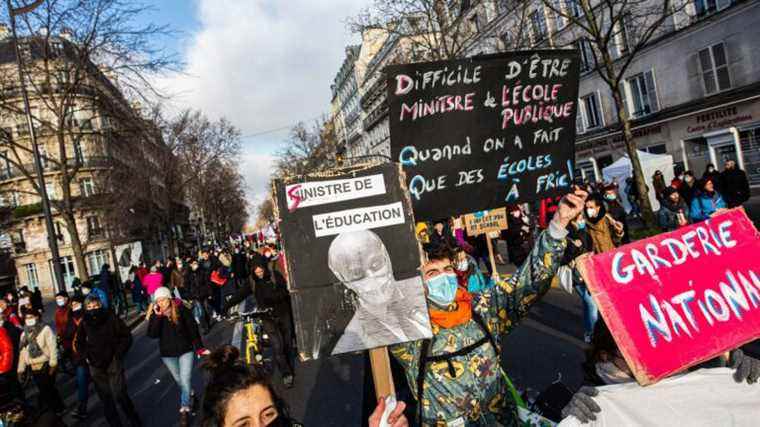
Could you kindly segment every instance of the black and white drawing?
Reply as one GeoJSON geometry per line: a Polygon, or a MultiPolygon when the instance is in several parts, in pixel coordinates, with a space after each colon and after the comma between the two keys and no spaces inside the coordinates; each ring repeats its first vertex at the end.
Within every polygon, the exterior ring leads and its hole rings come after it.
{"type": "Polygon", "coordinates": [[[430,325],[419,266],[419,248],[414,235],[410,202],[404,190],[399,166],[394,163],[337,172],[323,177],[306,177],[277,183],[277,197],[284,250],[286,254],[293,313],[300,356],[303,360],[368,349],[431,337],[430,325]]]}

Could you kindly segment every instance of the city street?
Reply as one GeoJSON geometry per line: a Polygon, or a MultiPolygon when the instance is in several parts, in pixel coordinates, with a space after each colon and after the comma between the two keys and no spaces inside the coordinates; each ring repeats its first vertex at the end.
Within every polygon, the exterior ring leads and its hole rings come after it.
{"type": "MultiPolygon", "coordinates": [[[[583,360],[583,349],[580,305],[577,297],[569,295],[558,289],[553,289],[532,311],[529,316],[504,342],[504,367],[517,388],[541,391],[559,378],[572,389],[578,387],[582,379],[580,365],[583,360]]],[[[275,386],[289,405],[293,417],[309,426],[346,426],[346,420],[358,420],[374,398],[369,378],[364,374],[369,365],[364,356],[350,354],[297,364],[295,388],[284,390],[278,375],[275,379],[275,386]]],[[[178,389],[160,359],[156,341],[146,337],[146,323],[142,322],[133,329],[133,344],[125,359],[129,392],[146,426],[176,426],[179,406],[178,389]]],[[[71,425],[94,426],[107,426],[97,394],[91,386],[88,419],[80,423],[68,415],[64,420],[71,425]]],[[[233,323],[223,322],[216,325],[204,339],[205,344],[210,350],[231,341],[233,332],[233,323]]],[[[76,407],[75,378],[59,373],[58,385],[68,408],[76,407]]],[[[197,363],[193,383],[200,404],[205,377],[197,363]]]]}

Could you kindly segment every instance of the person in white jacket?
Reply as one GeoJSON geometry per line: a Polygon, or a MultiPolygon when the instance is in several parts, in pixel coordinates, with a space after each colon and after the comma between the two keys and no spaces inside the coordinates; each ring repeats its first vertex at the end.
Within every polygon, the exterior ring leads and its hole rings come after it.
{"type": "Polygon", "coordinates": [[[55,375],[58,364],[58,353],[55,334],[49,326],[42,323],[39,311],[33,309],[25,310],[23,329],[19,345],[20,351],[17,371],[21,376],[27,369],[31,370],[32,379],[39,391],[38,398],[38,411],[43,412],[50,410],[58,414],[63,413],[64,405],[55,384],[55,375]]]}

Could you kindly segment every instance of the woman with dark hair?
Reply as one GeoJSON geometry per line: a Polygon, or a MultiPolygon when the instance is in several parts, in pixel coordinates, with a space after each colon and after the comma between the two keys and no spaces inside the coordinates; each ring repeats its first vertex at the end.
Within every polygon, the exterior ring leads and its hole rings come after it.
{"type": "Polygon", "coordinates": [[[714,214],[719,213],[727,209],[727,205],[721,195],[717,190],[713,179],[703,179],[699,185],[699,192],[692,200],[689,214],[693,222],[698,222],[708,219],[714,214]]]}
{"type": "MultiPolygon", "coordinates": [[[[204,368],[209,372],[210,376],[204,393],[200,426],[207,427],[247,426],[252,427],[280,427],[301,425],[290,418],[286,403],[278,397],[268,379],[257,370],[248,368],[239,359],[240,354],[238,349],[229,345],[220,348],[212,353],[204,364],[204,368]]],[[[408,427],[408,422],[403,413],[406,406],[403,402],[399,402],[388,418],[388,424],[392,427],[408,427]]],[[[381,402],[369,420],[369,427],[379,427],[383,406],[381,402]]]]}

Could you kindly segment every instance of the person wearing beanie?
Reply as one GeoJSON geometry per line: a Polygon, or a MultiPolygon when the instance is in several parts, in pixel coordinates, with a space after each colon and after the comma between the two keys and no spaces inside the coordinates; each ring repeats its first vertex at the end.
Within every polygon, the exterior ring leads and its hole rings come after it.
{"type": "Polygon", "coordinates": [[[172,298],[171,291],[165,287],[158,287],[153,294],[153,303],[149,306],[146,316],[148,323],[147,336],[159,340],[159,351],[163,362],[180,388],[180,410],[179,419],[181,427],[189,425],[189,417],[193,407],[192,374],[195,354],[204,355],[209,352],[204,348],[198,328],[192,314],[181,302],[172,298]]]}

